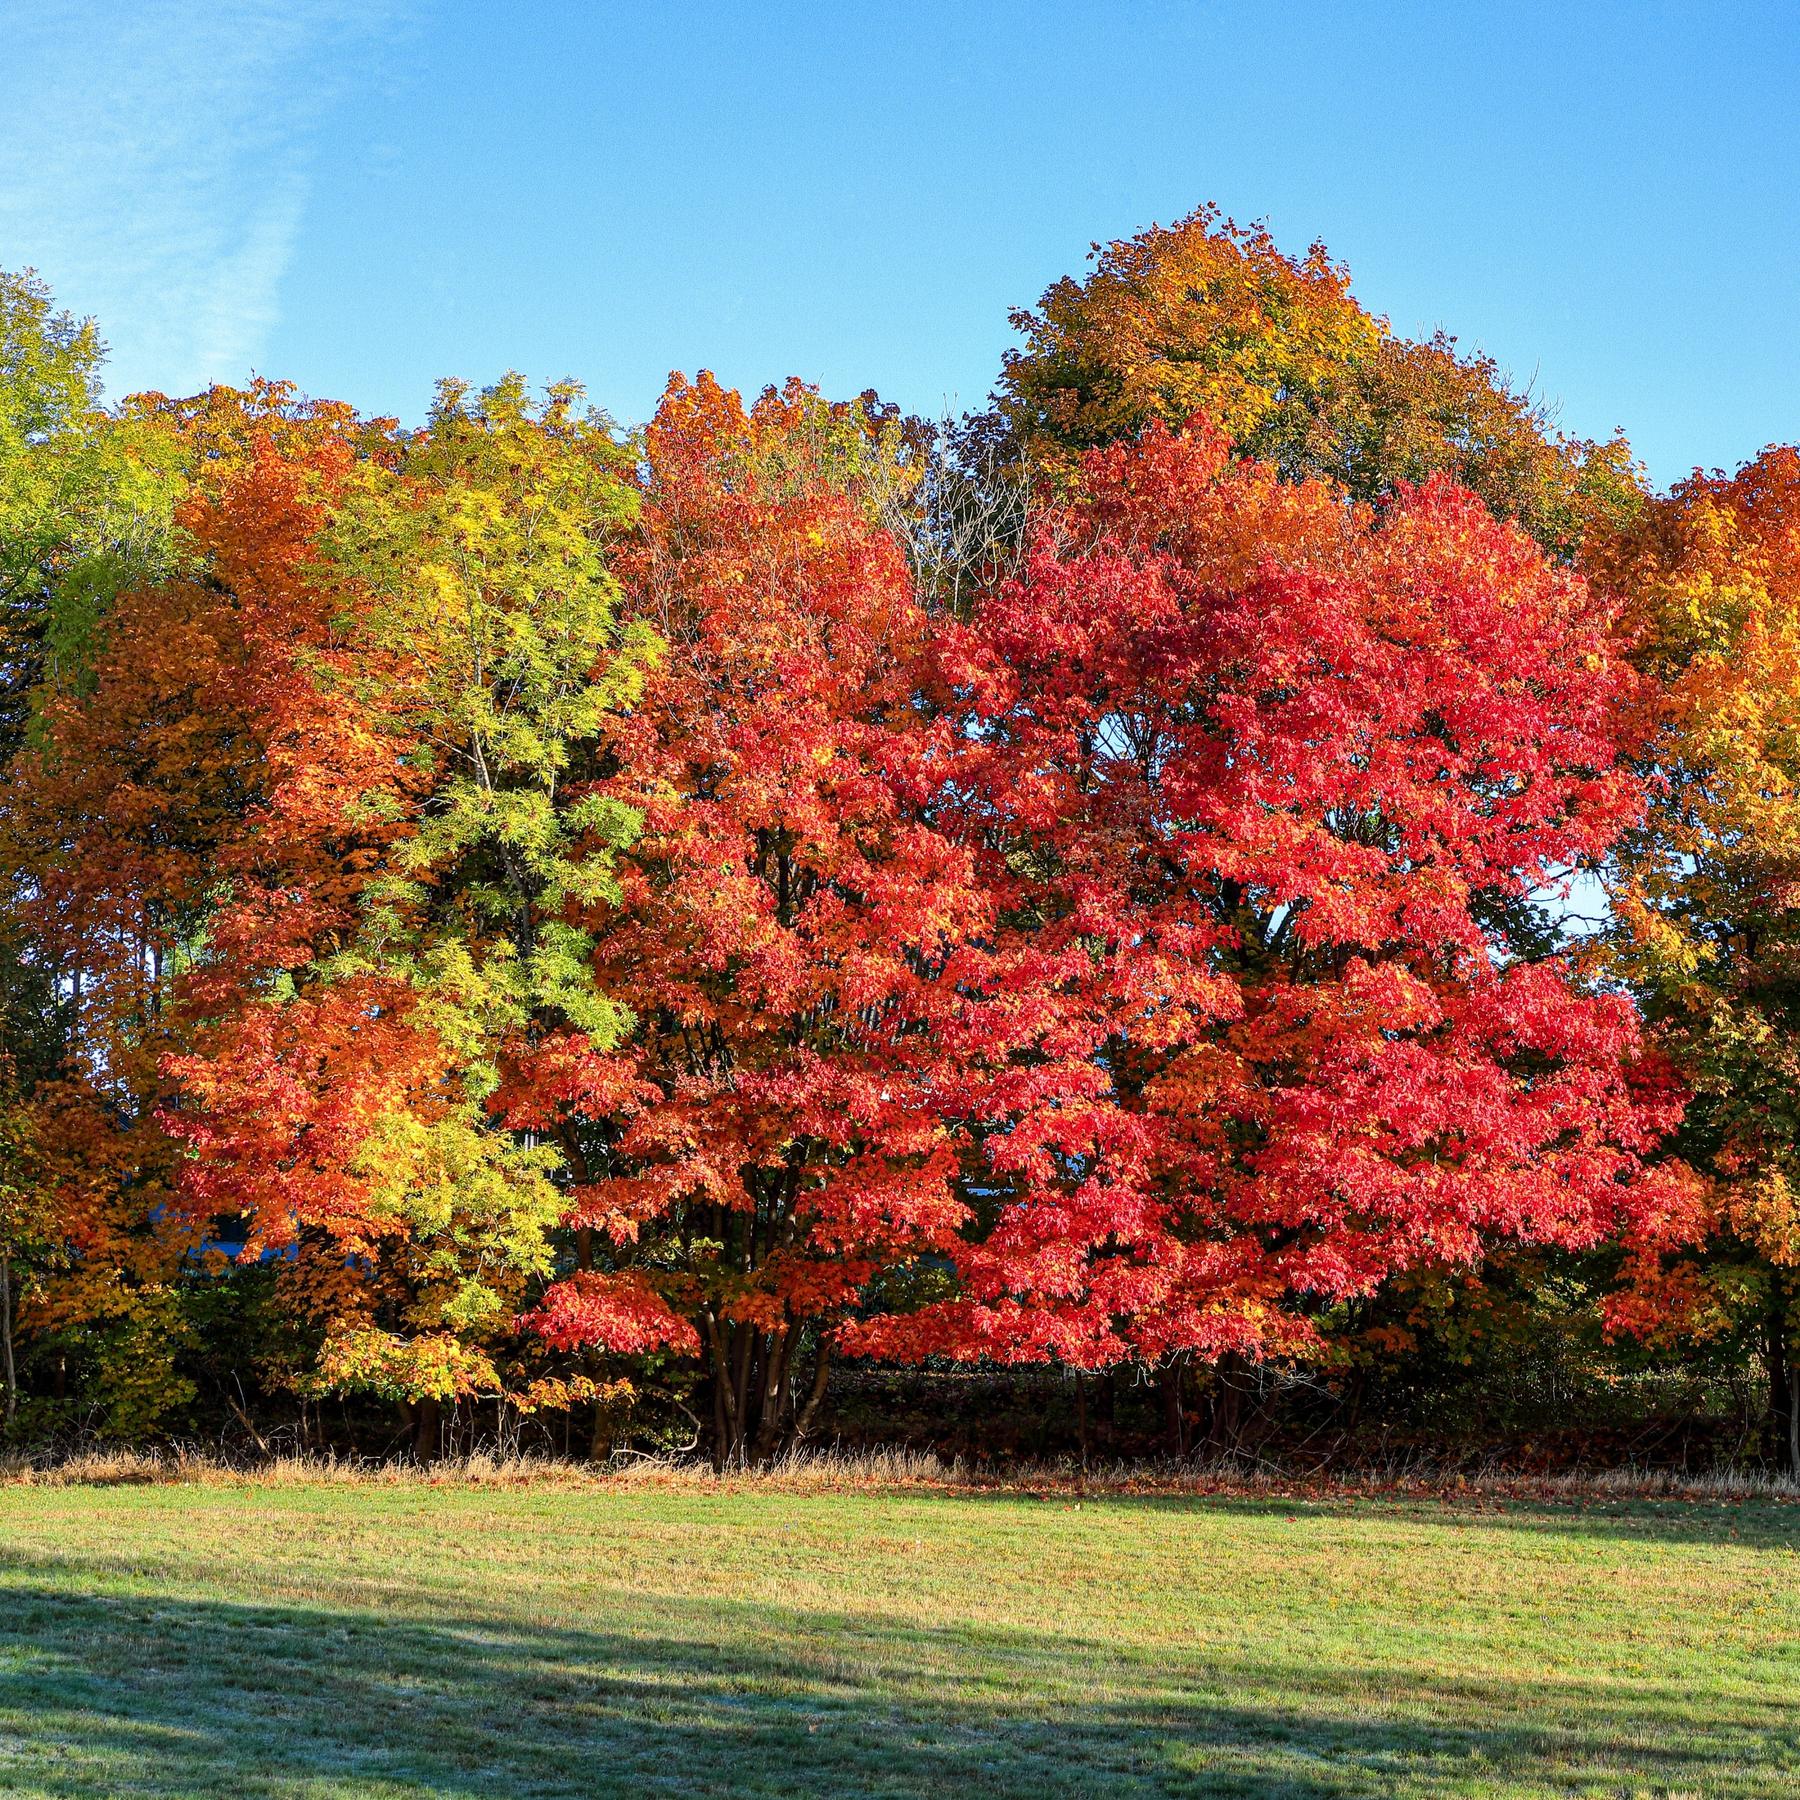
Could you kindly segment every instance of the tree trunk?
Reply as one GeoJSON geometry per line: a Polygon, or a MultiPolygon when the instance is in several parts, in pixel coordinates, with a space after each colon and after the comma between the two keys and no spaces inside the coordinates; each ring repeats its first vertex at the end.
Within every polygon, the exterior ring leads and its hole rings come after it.
{"type": "Polygon", "coordinates": [[[799,1326],[791,1322],[781,1334],[759,1334],[757,1401],[758,1423],[750,1458],[760,1466],[771,1462],[785,1446],[784,1439],[791,1412],[792,1397],[789,1382],[790,1363],[798,1344],[799,1326]]]}
{"type": "Polygon", "coordinates": [[[441,1403],[432,1397],[414,1402],[412,1455],[419,1463],[428,1463],[436,1460],[440,1447],[441,1403]]]}
{"type": "Polygon", "coordinates": [[[1783,1294],[1778,1294],[1769,1317],[1766,1355],[1769,1380],[1769,1417],[1776,1458],[1792,1480],[1800,1481],[1800,1362],[1796,1361],[1790,1340],[1791,1320],[1789,1299],[1783,1294]]]}
{"type": "Polygon", "coordinates": [[[810,1386],[803,1400],[798,1393],[804,1324],[796,1320],[777,1333],[764,1332],[740,1323],[722,1328],[716,1319],[708,1317],[703,1341],[712,1393],[713,1431],[712,1463],[716,1471],[766,1464],[805,1438],[813,1427],[823,1398],[829,1366],[829,1348],[822,1338],[819,1343],[810,1386]]]}
{"type": "Polygon", "coordinates": [[[806,1400],[799,1410],[794,1424],[794,1441],[802,1441],[812,1430],[826,1393],[830,1364],[830,1346],[822,1335],[817,1348],[813,1380],[806,1400]]]}
{"type": "Polygon", "coordinates": [[[1164,1413],[1164,1440],[1168,1454],[1178,1460],[1185,1457],[1187,1450],[1183,1395],[1185,1364],[1170,1361],[1161,1371],[1159,1381],[1164,1413]]]}
{"type": "Polygon", "coordinates": [[[729,1425],[726,1410],[723,1374],[718,1359],[712,1358],[710,1383],[713,1405],[713,1425],[712,1460],[715,1473],[723,1473],[729,1442],[729,1425]]]}
{"type": "Polygon", "coordinates": [[[1240,1429],[1240,1412],[1241,1394],[1236,1376],[1243,1365],[1240,1357],[1232,1351],[1220,1356],[1214,1367],[1211,1417],[1209,1423],[1209,1437],[1212,1448],[1227,1453],[1236,1448],[1240,1429]]]}
{"type": "Polygon", "coordinates": [[[1790,1362],[1788,1373],[1788,1407],[1787,1420],[1788,1430],[1787,1449],[1789,1474],[1796,1482],[1800,1482],[1800,1367],[1790,1362]]]}
{"type": "Polygon", "coordinates": [[[5,1419],[9,1428],[16,1418],[18,1396],[13,1337],[10,1251],[0,1252],[0,1342],[3,1346],[5,1391],[5,1419]]]}
{"type": "Polygon", "coordinates": [[[711,1456],[716,1473],[743,1466],[750,1428],[748,1409],[753,1334],[749,1327],[737,1322],[721,1323],[715,1315],[705,1314],[706,1333],[704,1345],[713,1398],[714,1440],[711,1456]]]}

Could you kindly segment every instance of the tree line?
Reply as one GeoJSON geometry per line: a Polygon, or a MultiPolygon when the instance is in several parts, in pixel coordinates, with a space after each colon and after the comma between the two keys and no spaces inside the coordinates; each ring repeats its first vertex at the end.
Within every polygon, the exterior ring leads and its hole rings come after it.
{"type": "Polygon", "coordinates": [[[1785,446],[1655,492],[1623,440],[1574,439],[1486,357],[1393,333],[1320,245],[1299,256],[1209,208],[1104,248],[1025,311],[986,410],[936,423],[792,382],[747,402],[708,376],[674,377],[648,425],[623,432],[573,385],[446,383],[416,430],[272,382],[100,404],[101,340],[29,274],[0,276],[0,1342],[10,1436],[338,1433],[379,1418],[429,1455],[453,1419],[582,1447],[680,1441],[736,1465],[818,1436],[847,1370],[1046,1367],[1157,1383],[1178,1450],[1195,1387],[1241,1368],[1308,1370],[1349,1393],[1375,1368],[1429,1385],[1457,1331],[1529,1342],[1578,1314],[1592,1358],[1724,1362],[1766,1395],[1746,1453],[1800,1467],[1800,1206],[1794,1194],[1800,870],[1800,455],[1785,446]]]}

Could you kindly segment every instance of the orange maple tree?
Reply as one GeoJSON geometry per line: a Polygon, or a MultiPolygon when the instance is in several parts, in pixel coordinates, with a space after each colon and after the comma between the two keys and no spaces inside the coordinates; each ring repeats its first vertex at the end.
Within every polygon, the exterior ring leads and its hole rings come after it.
{"type": "Polygon", "coordinates": [[[990,413],[975,421],[972,437],[1005,445],[1060,483],[1085,449],[1134,438],[1152,423],[1178,430],[1195,416],[1207,419],[1240,453],[1269,463],[1291,479],[1322,475],[1369,501],[1442,473],[1471,488],[1496,516],[1517,521],[1556,553],[1572,552],[1591,520],[1608,522],[1635,506],[1642,484],[1622,438],[1594,443],[1560,434],[1542,405],[1514,387],[1491,357],[1464,352],[1442,331],[1423,341],[1406,340],[1355,300],[1348,269],[1317,242],[1300,256],[1284,252],[1264,226],[1240,226],[1209,204],[1178,220],[1093,249],[1092,271],[1053,282],[1036,306],[1011,315],[1023,342],[1008,353],[990,413]]]}
{"type": "Polygon", "coordinates": [[[1595,577],[1622,597],[1628,652],[1644,674],[1638,711],[1651,803],[1646,821],[1623,844],[1614,882],[1614,968],[1639,994],[1652,1030],[1681,1067],[1694,1093],[1675,1147],[1707,1180],[1706,1211],[1630,1243],[1625,1282],[1611,1302],[1615,1325],[1648,1338],[1749,1339],[1766,1357],[1774,1438],[1790,1467],[1800,1468],[1800,1070],[1795,1044],[1800,1017],[1800,510],[1800,449],[1774,445],[1731,475],[1695,473],[1590,552],[1595,577]]]}
{"type": "MultiPolygon", "coordinates": [[[[347,465],[359,429],[346,408],[299,403],[288,390],[272,385],[241,394],[219,389],[193,403],[143,402],[138,413],[169,435],[187,483],[164,575],[124,586],[84,628],[80,663],[67,658],[37,694],[32,732],[10,769],[1,849],[15,916],[31,938],[37,963],[67,991],[72,1036],[65,1068],[38,1083],[31,1100],[40,1180],[50,1192],[63,1265],[33,1305],[31,1324],[70,1343],[93,1366],[107,1415],[119,1429],[140,1429],[189,1394],[170,1361],[184,1333],[176,1291],[184,1266],[208,1229],[207,1209],[188,1203],[160,1113],[171,1092],[162,1059],[184,1045],[192,1021],[178,991],[240,947],[214,937],[220,896],[243,875],[267,788],[278,717],[271,704],[292,690],[291,569],[319,519],[317,486],[347,465]]],[[[295,836],[280,849],[287,866],[309,867],[330,848],[312,836],[295,836]]]]}

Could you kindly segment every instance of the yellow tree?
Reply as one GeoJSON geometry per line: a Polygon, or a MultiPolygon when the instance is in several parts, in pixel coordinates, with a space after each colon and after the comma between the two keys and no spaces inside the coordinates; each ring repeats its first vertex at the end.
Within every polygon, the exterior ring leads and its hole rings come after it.
{"type": "Polygon", "coordinates": [[[1732,476],[1696,474],[1647,508],[1632,528],[1591,549],[1593,572],[1626,596],[1636,657],[1646,680],[1642,706],[1652,811],[1624,857],[1614,898],[1617,961],[1694,1090],[1680,1148],[1711,1183],[1706,1232],[1638,1245],[1616,1320],[1643,1332],[1745,1332],[1761,1336],[1771,1379],[1771,1415],[1791,1466],[1800,1467],[1800,801],[1800,450],[1771,447],[1732,476]]]}
{"type": "MultiPolygon", "coordinates": [[[[327,1385],[381,1394],[411,1405],[417,1451],[436,1449],[441,1403],[500,1390],[491,1352],[552,1266],[554,1242],[578,1168],[561,1127],[582,1080],[631,1022],[596,984],[591,926],[619,897],[611,865],[638,817],[598,792],[612,715],[633,705],[658,646],[648,628],[622,622],[611,558],[637,518],[628,451],[571,386],[553,387],[540,407],[511,376],[479,394],[446,382],[426,427],[349,466],[292,564],[291,593],[259,612],[245,638],[258,667],[265,794],[207,930],[207,957],[178,995],[195,1022],[189,1049],[163,1060],[182,1097],[165,1115],[188,1148],[181,1189],[191,1207],[244,1219],[249,1253],[281,1252],[288,1293],[324,1337],[319,1370],[327,1385]]],[[[231,532],[273,599],[267,492],[245,489],[231,532]]]]}

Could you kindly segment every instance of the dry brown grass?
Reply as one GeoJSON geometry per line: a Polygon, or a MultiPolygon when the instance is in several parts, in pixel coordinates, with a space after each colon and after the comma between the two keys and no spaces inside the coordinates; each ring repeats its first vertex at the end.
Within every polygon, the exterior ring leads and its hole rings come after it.
{"type": "Polygon", "coordinates": [[[430,1463],[297,1452],[268,1459],[233,1458],[212,1450],[177,1446],[157,1449],[97,1448],[62,1453],[20,1452],[0,1455],[0,1486],[57,1488],[187,1484],[263,1488],[296,1486],[530,1488],[588,1491],[655,1489],[719,1491],[748,1488],[791,1493],[976,1492],[1058,1495],[1430,1496],[1552,1501],[1585,1499],[1800,1500],[1800,1487],[1790,1478],[1756,1470],[1673,1471],[1626,1467],[1527,1475],[1497,1467],[1469,1474],[1411,1465],[1331,1473],[1305,1473],[1231,1459],[1116,1463],[1082,1468],[1072,1460],[983,1467],[907,1449],[816,1449],[791,1453],[763,1468],[718,1472],[695,1458],[623,1457],[602,1464],[483,1452],[430,1463]]]}

